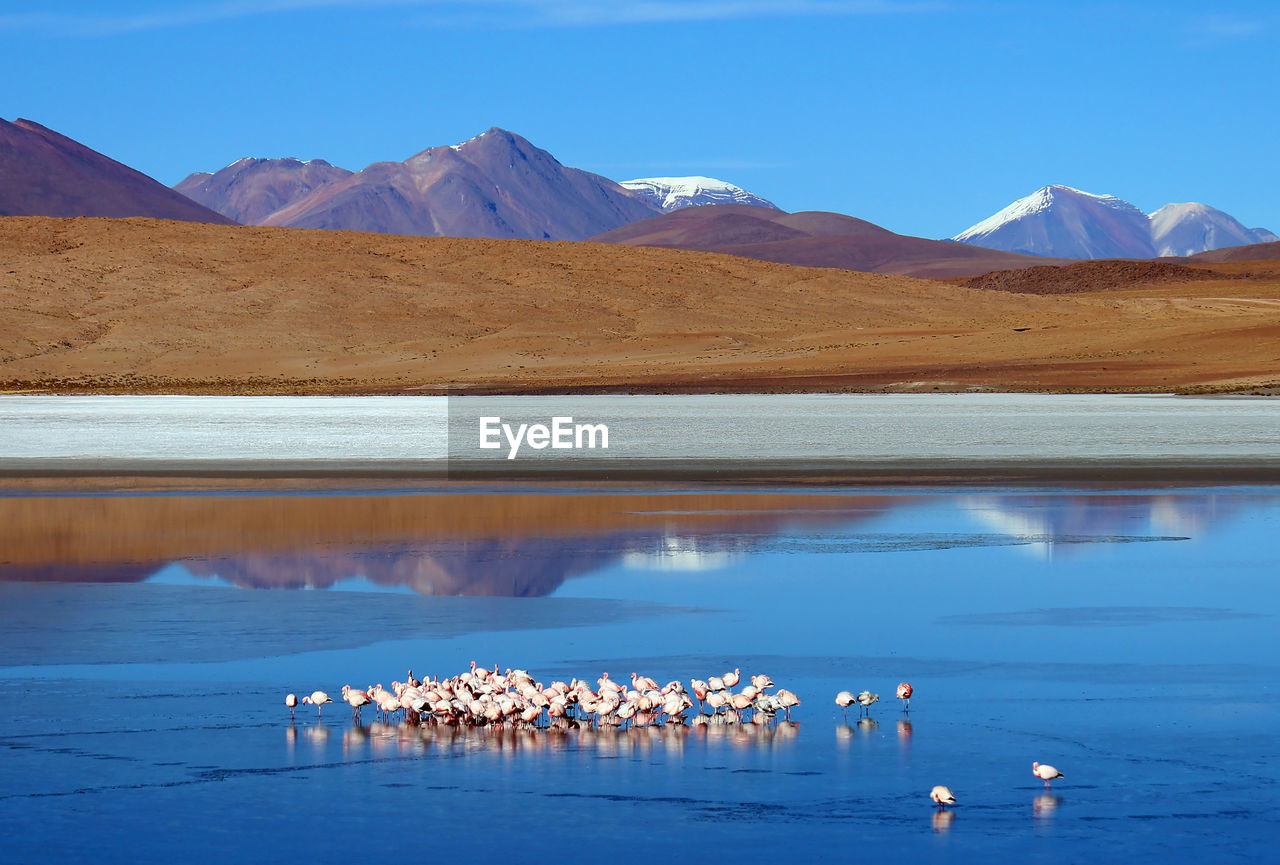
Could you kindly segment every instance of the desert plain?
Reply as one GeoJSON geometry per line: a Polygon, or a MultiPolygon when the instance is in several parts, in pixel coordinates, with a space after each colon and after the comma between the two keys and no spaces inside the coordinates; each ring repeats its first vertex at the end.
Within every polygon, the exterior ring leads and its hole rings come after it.
{"type": "Polygon", "coordinates": [[[147,219],[3,217],[0,225],[0,389],[7,392],[360,394],[377,393],[515,392],[1034,391],[1268,392],[1280,385],[1280,261],[1178,262],[1086,262],[1026,276],[994,276],[945,281],[771,263],[720,254],[578,242],[406,237],[341,231],[229,226],[147,219]]]}

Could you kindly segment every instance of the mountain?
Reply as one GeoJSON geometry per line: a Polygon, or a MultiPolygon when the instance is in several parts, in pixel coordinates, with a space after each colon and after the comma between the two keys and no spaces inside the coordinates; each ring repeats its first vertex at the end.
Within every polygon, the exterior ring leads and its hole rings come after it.
{"type": "Polygon", "coordinates": [[[1168,204],[1148,216],[1130,203],[1109,195],[1096,195],[1066,186],[1045,186],[952,238],[956,241],[1006,251],[1080,259],[1186,256],[1224,247],[1267,242],[1279,239],[1267,229],[1247,229],[1227,213],[1200,203],[1168,204]]]}
{"type": "Polygon", "coordinates": [[[663,177],[645,178],[623,181],[620,185],[642,195],[664,212],[669,212],[688,207],[715,204],[744,204],[777,209],[773,203],[739,187],[721,180],[700,176],[682,177],[663,177]]]}
{"type": "Polygon", "coordinates": [[[269,159],[243,158],[214,173],[200,172],[192,174],[172,188],[187,197],[238,222],[245,224],[258,224],[276,211],[306,196],[323,185],[350,176],[352,172],[319,159],[303,162],[293,158],[269,159]]]}
{"type": "Polygon", "coordinates": [[[788,264],[932,277],[973,276],[991,271],[1054,263],[1045,259],[950,242],[900,235],[869,222],[841,214],[822,212],[787,213],[776,209],[745,205],[720,204],[684,209],[634,223],[590,238],[599,242],[717,252],[788,264]]]}
{"type": "Polygon", "coordinates": [[[1066,186],[1055,185],[1041,188],[952,238],[957,242],[1024,254],[1081,259],[1108,258],[1155,258],[1147,215],[1132,204],[1110,195],[1096,195],[1066,186]]]}
{"type": "Polygon", "coordinates": [[[71,217],[147,217],[227,224],[233,221],[201,205],[145,175],[33,121],[19,119],[11,123],[0,119],[0,215],[71,217]]]}
{"type": "Polygon", "coordinates": [[[494,128],[459,145],[432,147],[402,162],[383,162],[321,187],[261,221],[265,225],[369,231],[404,235],[577,240],[653,215],[658,209],[644,198],[599,175],[567,167],[520,136],[498,128],[494,128]]]}
{"type": "Polygon", "coordinates": [[[1227,247],[1242,246],[1280,240],[1276,235],[1265,229],[1248,229],[1233,217],[1222,211],[1200,203],[1169,203],[1150,215],[1150,226],[1153,245],[1158,256],[1186,256],[1227,247]]]}

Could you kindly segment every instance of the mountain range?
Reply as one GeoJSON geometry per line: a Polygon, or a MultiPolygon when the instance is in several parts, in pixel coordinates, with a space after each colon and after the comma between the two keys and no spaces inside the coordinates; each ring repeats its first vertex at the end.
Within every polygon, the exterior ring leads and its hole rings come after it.
{"type": "Polygon", "coordinates": [[[428,148],[401,162],[377,162],[354,174],[316,159],[305,164],[294,160],[241,160],[213,174],[192,175],[175,187],[209,207],[235,207],[237,213],[252,214],[254,224],[294,227],[359,230],[403,235],[578,240],[660,212],[648,199],[602,176],[564,166],[550,154],[514,133],[495,127],[460,144],[428,148]],[[243,189],[239,199],[231,193],[243,189]]]}
{"type": "Polygon", "coordinates": [[[1121,199],[1061,186],[1045,186],[946,242],[901,235],[854,217],[822,212],[785,213],[768,200],[725,181],[704,177],[655,177],[619,182],[565,165],[517,134],[495,127],[460,144],[428,148],[401,162],[377,162],[356,173],[321,160],[243,158],[216,172],[191,174],[173,189],[30,120],[0,121],[0,215],[137,216],[211,222],[355,230],[407,235],[580,240],[714,251],[785,263],[931,276],[963,276],[1078,258],[1184,256],[1229,245],[1273,242],[1277,237],[1264,229],[1247,229],[1226,213],[1198,203],[1170,204],[1149,215],[1121,199]]]}
{"type": "Polygon", "coordinates": [[[1020,253],[1076,259],[1122,258],[1152,258],[1166,256],[1186,256],[1223,247],[1275,241],[1279,238],[1266,229],[1248,229],[1224,212],[1200,203],[1168,204],[1149,215],[1130,203],[1111,195],[1098,195],[1063,185],[1050,185],[1025,196],[952,238],[956,242],[1020,253]]]}
{"type": "Polygon", "coordinates": [[[11,123],[0,119],[0,216],[125,217],[139,216],[227,224],[234,220],[200,204],[145,175],[35,122],[20,118],[11,123]]]}

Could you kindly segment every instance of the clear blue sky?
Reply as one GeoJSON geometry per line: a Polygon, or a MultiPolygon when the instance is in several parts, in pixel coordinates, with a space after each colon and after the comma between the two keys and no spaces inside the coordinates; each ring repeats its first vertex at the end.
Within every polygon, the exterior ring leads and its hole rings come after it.
{"type": "Polygon", "coordinates": [[[1124,197],[1148,211],[1170,201],[1198,200],[1222,208],[1249,225],[1280,230],[1276,156],[1280,133],[1280,8],[1268,2],[1067,3],[863,0],[264,0],[65,0],[6,0],[0,7],[0,40],[7,67],[0,79],[0,117],[34,119],[171,185],[195,170],[214,170],[242,156],[320,157],[352,169],[465,139],[495,124],[516,131],[569,164],[619,179],[658,174],[708,174],[746,186],[788,208],[847,212],[908,234],[952,235],[1045,183],[1061,183],[1124,197]]]}

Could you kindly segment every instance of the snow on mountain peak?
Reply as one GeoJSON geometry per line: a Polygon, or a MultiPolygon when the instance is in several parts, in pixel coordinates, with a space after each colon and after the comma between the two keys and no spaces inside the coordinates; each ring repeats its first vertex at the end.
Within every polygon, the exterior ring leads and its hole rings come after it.
{"type": "Polygon", "coordinates": [[[1017,200],[996,213],[951,238],[959,242],[978,242],[974,239],[993,233],[1008,224],[1050,210],[1060,198],[1071,199],[1103,206],[1118,210],[1140,212],[1136,207],[1112,195],[1091,193],[1066,185],[1047,185],[1017,200]]]}
{"type": "Polygon", "coordinates": [[[955,236],[953,240],[1006,251],[1071,258],[1131,257],[1142,258],[1170,255],[1188,255],[1212,249],[1270,241],[1275,236],[1264,229],[1247,229],[1226,213],[1197,202],[1170,204],[1149,215],[1116,196],[1095,194],[1062,185],[1053,185],[1040,188],[955,236]]]}
{"type": "Polygon", "coordinates": [[[1249,229],[1225,212],[1198,202],[1169,203],[1149,215],[1153,242],[1157,256],[1183,256],[1224,247],[1269,242],[1278,238],[1266,229],[1249,229]]]}
{"type": "Polygon", "coordinates": [[[639,193],[666,212],[693,206],[728,203],[753,205],[777,209],[772,202],[728,182],[704,176],[642,178],[621,182],[620,186],[639,193]]]}

